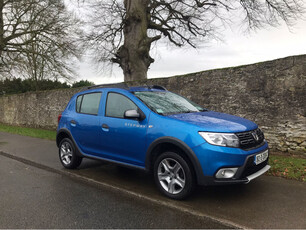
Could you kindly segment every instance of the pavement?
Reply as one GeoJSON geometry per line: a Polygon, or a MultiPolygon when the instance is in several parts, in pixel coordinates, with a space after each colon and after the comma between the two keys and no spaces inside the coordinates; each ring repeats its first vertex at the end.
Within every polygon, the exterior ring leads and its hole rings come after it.
{"type": "Polygon", "coordinates": [[[158,192],[154,184],[151,176],[141,171],[129,169],[103,162],[88,160],[84,160],[78,170],[67,170],[62,167],[58,158],[58,150],[54,141],[45,140],[0,132],[0,155],[13,159],[46,171],[57,173],[75,181],[81,181],[94,186],[120,193],[137,201],[142,200],[147,204],[151,204],[160,207],[166,207],[174,210],[178,210],[190,217],[204,218],[228,227],[241,228],[286,228],[295,229],[299,228],[306,229],[306,183],[269,176],[262,176],[246,185],[199,187],[191,197],[184,201],[176,201],[168,199],[158,192]]]}

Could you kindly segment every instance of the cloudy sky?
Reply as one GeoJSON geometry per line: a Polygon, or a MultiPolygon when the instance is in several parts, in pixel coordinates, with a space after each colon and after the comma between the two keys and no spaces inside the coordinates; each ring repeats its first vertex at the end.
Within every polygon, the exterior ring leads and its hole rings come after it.
{"type": "MultiPolygon", "coordinates": [[[[181,48],[169,47],[165,44],[161,43],[157,43],[151,52],[151,56],[156,60],[151,66],[148,73],[149,78],[165,77],[218,68],[235,66],[254,63],[264,61],[295,55],[306,54],[306,21],[300,20],[290,29],[285,25],[275,28],[268,28],[246,34],[238,29],[232,28],[225,31],[222,37],[223,41],[213,41],[209,43],[203,44],[204,48],[196,49],[189,47],[181,48]]],[[[79,69],[80,76],[76,80],[88,80],[98,84],[121,82],[123,81],[123,75],[121,69],[114,65],[112,66],[111,71],[98,72],[93,65],[84,60],[79,69]]]]}

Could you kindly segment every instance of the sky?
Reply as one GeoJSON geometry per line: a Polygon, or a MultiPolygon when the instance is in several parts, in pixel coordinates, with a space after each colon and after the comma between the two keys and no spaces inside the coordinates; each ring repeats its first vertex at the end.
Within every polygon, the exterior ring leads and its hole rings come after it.
{"type": "MultiPolygon", "coordinates": [[[[265,61],[296,55],[306,54],[306,20],[298,20],[294,27],[289,28],[284,24],[278,27],[271,27],[248,33],[241,31],[237,28],[228,29],[222,33],[222,41],[212,41],[208,43],[202,44],[203,48],[197,49],[187,46],[183,48],[170,47],[163,43],[157,43],[151,51],[151,55],[155,60],[148,72],[148,78],[167,77],[212,69],[236,66],[255,63],[265,61]]],[[[120,68],[115,64],[107,71],[97,71],[94,65],[85,59],[80,65],[79,76],[76,80],[88,80],[98,84],[114,83],[123,81],[123,74],[120,68]]]]}

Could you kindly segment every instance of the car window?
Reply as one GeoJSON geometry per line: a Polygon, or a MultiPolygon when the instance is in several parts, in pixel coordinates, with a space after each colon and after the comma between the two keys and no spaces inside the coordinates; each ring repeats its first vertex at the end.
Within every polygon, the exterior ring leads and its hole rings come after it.
{"type": "Polygon", "coordinates": [[[138,108],[132,101],[125,96],[122,95],[117,93],[109,93],[107,98],[106,111],[106,116],[110,117],[123,118],[124,118],[124,112],[127,110],[137,110],[138,108]]]}
{"type": "MultiPolygon", "coordinates": [[[[77,103],[77,107],[78,105],[78,103],[80,103],[79,108],[79,112],[82,113],[96,115],[98,114],[99,107],[101,96],[102,93],[92,93],[83,95],[82,100],[78,98],[77,103]],[[81,102],[78,102],[78,100],[81,100],[81,102]]],[[[78,107],[76,108],[78,109],[78,107]]],[[[78,110],[76,111],[78,112],[78,110]]]]}
{"type": "Polygon", "coordinates": [[[83,97],[83,95],[81,95],[77,97],[76,107],[76,111],[79,112],[80,112],[80,108],[83,97]]]}

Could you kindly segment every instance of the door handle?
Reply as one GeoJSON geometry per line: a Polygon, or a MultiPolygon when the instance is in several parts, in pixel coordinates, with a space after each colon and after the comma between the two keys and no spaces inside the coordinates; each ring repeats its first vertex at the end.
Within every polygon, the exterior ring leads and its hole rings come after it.
{"type": "Polygon", "coordinates": [[[109,126],[107,124],[103,124],[102,127],[102,128],[109,129],[109,126]]]}
{"type": "Polygon", "coordinates": [[[73,125],[75,128],[76,124],[76,121],[75,120],[71,120],[70,122],[72,127],[73,125]]]}
{"type": "Polygon", "coordinates": [[[106,124],[102,124],[102,130],[108,132],[109,130],[109,126],[106,124]]]}

